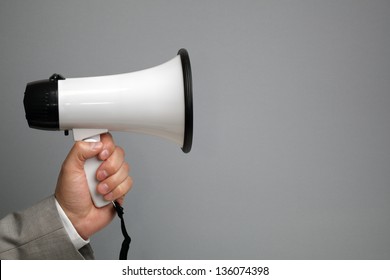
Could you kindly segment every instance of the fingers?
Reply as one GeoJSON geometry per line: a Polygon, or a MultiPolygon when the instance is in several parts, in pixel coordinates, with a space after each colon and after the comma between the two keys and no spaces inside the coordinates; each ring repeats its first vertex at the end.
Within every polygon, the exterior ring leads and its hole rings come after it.
{"type": "MultiPolygon", "coordinates": [[[[104,194],[104,199],[106,199],[108,201],[113,201],[124,197],[126,193],[130,191],[132,185],[132,181],[131,177],[127,176],[124,181],[123,180],[120,184],[115,186],[111,191],[106,194],[104,194]]],[[[111,187],[108,184],[109,188],[111,187]]]]}
{"type": "Polygon", "coordinates": [[[105,160],[109,158],[115,150],[116,147],[113,139],[111,133],[101,134],[101,141],[103,145],[102,149],[98,156],[99,159],[104,161],[105,160]]]}
{"type": "Polygon", "coordinates": [[[107,135],[107,137],[102,138],[102,140],[104,147],[102,151],[99,155],[100,159],[106,158],[99,168],[96,174],[97,178],[100,182],[97,187],[97,191],[104,196],[105,200],[112,201],[117,199],[121,199],[131,189],[132,185],[132,179],[128,176],[130,168],[125,159],[125,154],[122,148],[115,146],[110,135],[107,135]],[[105,153],[110,154],[107,158],[105,153]]]}
{"type": "Polygon", "coordinates": [[[111,154],[107,159],[103,161],[103,162],[100,166],[97,171],[97,178],[100,182],[101,181],[105,180],[107,177],[111,176],[117,172],[120,168],[124,162],[125,158],[125,154],[122,148],[116,146],[114,150],[111,154]]]}
{"type": "Polygon", "coordinates": [[[106,200],[111,201],[115,200],[124,196],[128,192],[129,192],[132,186],[132,179],[128,176],[129,168],[127,163],[124,163],[121,167],[116,173],[99,183],[97,188],[99,193],[103,195],[106,200]]]}

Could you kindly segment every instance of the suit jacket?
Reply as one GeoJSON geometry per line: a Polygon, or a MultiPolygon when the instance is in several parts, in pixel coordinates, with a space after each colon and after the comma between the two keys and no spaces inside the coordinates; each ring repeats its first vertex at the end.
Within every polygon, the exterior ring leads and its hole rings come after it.
{"type": "Polygon", "coordinates": [[[92,248],[88,244],[78,251],[73,245],[63,225],[55,205],[55,198],[52,196],[23,211],[10,214],[0,220],[0,259],[37,259],[41,260],[48,259],[94,259],[92,248]]]}

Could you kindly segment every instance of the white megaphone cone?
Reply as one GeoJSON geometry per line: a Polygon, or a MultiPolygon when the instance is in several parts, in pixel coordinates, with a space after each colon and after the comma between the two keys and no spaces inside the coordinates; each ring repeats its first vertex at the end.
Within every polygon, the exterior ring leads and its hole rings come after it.
{"type": "MultiPolygon", "coordinates": [[[[124,74],[94,77],[64,79],[62,76],[55,74],[48,80],[35,81],[28,84],[25,92],[24,105],[29,126],[36,129],[73,131],[74,141],[100,141],[100,134],[110,131],[123,131],[148,134],[164,138],[172,141],[179,145],[186,154],[191,150],[193,130],[192,79],[190,61],[186,49],[181,49],[176,57],[158,66],[143,70],[124,74]]],[[[96,171],[101,163],[98,158],[86,160],[85,170],[92,198],[97,208],[109,204],[96,190],[97,183],[96,176],[96,171]]]]}

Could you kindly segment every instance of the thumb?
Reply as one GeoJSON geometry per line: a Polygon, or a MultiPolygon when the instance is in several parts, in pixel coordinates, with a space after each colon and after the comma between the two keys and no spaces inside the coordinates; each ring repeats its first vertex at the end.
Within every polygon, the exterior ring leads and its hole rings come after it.
{"type": "Polygon", "coordinates": [[[74,164],[79,167],[83,169],[84,164],[87,159],[92,158],[100,153],[103,148],[103,143],[101,142],[91,142],[79,141],[75,143],[68,156],[68,161],[70,164],[74,164]]]}

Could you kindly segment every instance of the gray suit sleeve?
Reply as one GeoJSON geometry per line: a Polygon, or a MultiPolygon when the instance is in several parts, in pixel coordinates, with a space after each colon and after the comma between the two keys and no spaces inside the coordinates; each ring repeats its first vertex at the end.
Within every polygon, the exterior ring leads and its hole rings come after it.
{"type": "Polygon", "coordinates": [[[79,250],[74,247],[62,223],[55,205],[55,198],[52,196],[23,211],[10,214],[0,220],[0,259],[38,259],[40,260],[49,259],[53,260],[58,259],[94,259],[92,248],[88,244],[79,250]]]}

